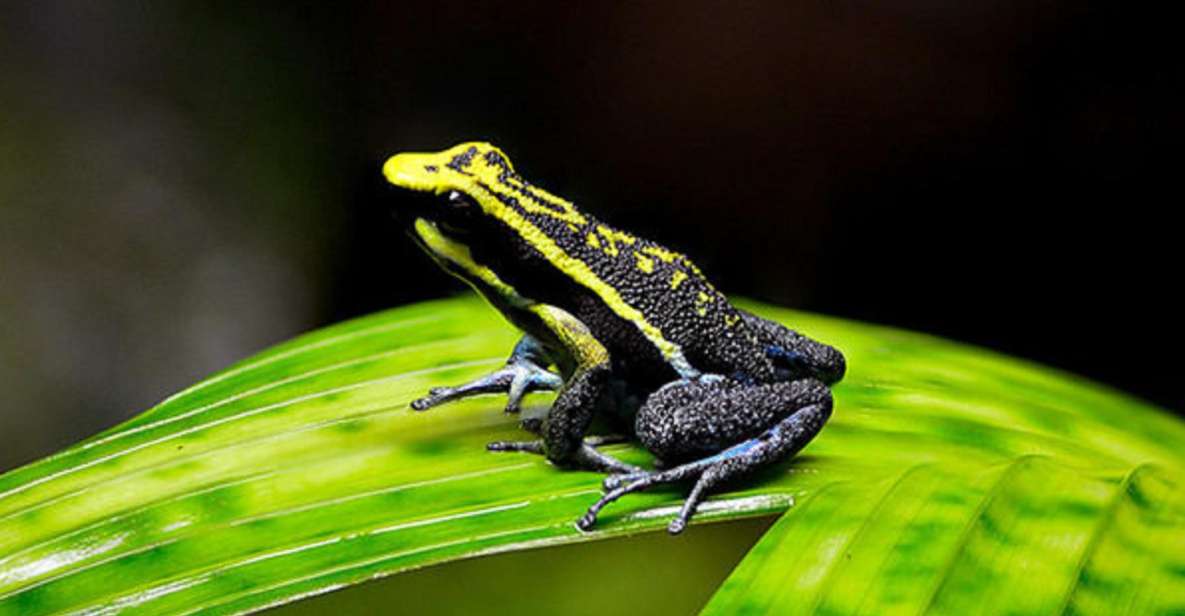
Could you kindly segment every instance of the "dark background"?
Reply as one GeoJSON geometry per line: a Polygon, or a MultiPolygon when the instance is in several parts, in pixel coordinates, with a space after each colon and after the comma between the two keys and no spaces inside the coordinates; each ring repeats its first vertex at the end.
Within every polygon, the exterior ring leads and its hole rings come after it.
{"type": "Polygon", "coordinates": [[[1180,226],[1169,217],[1180,204],[1181,69],[1176,22],[1148,7],[1117,3],[922,0],[910,2],[645,3],[577,9],[554,3],[408,3],[299,6],[45,2],[0,7],[0,471],[37,457],[122,420],[218,368],[301,331],[379,309],[461,290],[389,226],[378,165],[390,154],[482,138],[499,144],[527,177],[617,225],[690,253],[723,290],[787,305],[931,332],[1047,363],[1121,388],[1180,412],[1185,406],[1180,375],[1180,226]]]}

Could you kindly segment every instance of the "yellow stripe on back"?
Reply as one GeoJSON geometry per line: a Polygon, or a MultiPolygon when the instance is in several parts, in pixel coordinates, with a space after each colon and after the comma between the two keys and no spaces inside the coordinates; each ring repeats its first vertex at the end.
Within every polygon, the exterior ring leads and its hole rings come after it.
{"type": "Polygon", "coordinates": [[[648,321],[642,313],[623,299],[615,288],[601,279],[586,263],[569,255],[552,239],[516,212],[507,207],[498,218],[519,232],[523,239],[536,248],[550,262],[572,279],[595,292],[609,308],[620,317],[634,324],[659,351],[666,360],[682,377],[691,378],[699,373],[689,365],[683,354],[681,346],[666,339],[660,330],[648,321]]]}

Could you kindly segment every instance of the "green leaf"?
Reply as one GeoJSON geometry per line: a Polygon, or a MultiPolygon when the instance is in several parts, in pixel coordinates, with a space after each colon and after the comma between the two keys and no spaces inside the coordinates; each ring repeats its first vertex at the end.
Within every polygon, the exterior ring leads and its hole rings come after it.
{"type": "Polygon", "coordinates": [[[1120,614],[1185,613],[1185,436],[1180,422],[1142,404],[1048,370],[920,337],[895,334],[866,348],[851,340],[853,377],[837,390],[837,419],[793,468],[812,477],[794,492],[797,502],[762,538],[713,597],[704,613],[867,614],[1041,614],[1045,613],[1120,614]]]}
{"type": "MultiPolygon", "coordinates": [[[[606,510],[595,533],[579,533],[572,523],[599,494],[600,475],[556,470],[535,455],[487,453],[488,440],[522,437],[515,418],[501,414],[501,399],[485,397],[416,414],[406,404],[430,387],[471,379],[501,364],[517,336],[493,311],[470,297],[401,308],[321,330],[268,350],[166,400],[137,418],[51,457],[0,477],[0,614],[122,609],[147,613],[241,613],[418,567],[483,554],[661,530],[683,497],[678,488],[626,497],[606,510]]],[[[925,336],[763,307],[751,307],[842,348],[849,358],[850,374],[836,389],[836,413],[827,428],[798,458],[739,483],[705,505],[696,523],[789,511],[754,549],[712,601],[711,610],[776,608],[803,611],[992,611],[991,604],[1038,610],[1112,611],[1180,608],[1185,602],[1185,524],[1180,493],[1185,425],[1139,402],[1042,368],[925,336]]],[[[635,463],[650,460],[637,446],[621,445],[609,451],[635,463]]],[[[540,395],[526,412],[542,412],[549,399],[540,395]]]]}

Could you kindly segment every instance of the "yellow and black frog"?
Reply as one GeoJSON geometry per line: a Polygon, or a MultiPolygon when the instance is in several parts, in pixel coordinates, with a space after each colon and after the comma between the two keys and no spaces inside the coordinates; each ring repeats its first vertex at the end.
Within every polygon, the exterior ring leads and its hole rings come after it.
{"type": "Polygon", "coordinates": [[[444,402],[484,393],[508,393],[507,411],[516,411],[528,391],[558,390],[558,396],[543,420],[522,422],[539,440],[489,443],[492,451],[525,451],[544,455],[556,465],[607,472],[603,495],[576,524],[589,530],[602,507],[626,494],[665,482],[695,481],[682,509],[667,527],[672,534],[681,532],[703,498],[717,485],[795,454],[821,430],[833,408],[829,386],[842,378],[846,362],[839,350],[733,306],[686,256],[604,224],[567,201],[533,185],[517,174],[506,156],[493,145],[464,143],[438,153],[402,153],[387,159],[383,169],[388,182],[422,197],[400,200],[396,216],[407,223],[411,236],[442,268],[468,282],[524,334],[504,367],[471,383],[433,390],[411,405],[421,411],[444,402]],[[645,471],[596,450],[607,440],[585,435],[595,415],[607,415],[658,458],[664,470],[645,471]]]}

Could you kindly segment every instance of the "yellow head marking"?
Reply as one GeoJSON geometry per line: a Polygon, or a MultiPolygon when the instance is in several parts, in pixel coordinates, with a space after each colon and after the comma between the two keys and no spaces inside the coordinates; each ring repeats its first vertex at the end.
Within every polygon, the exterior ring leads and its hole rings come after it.
{"type": "Polygon", "coordinates": [[[675,270],[672,276],[670,283],[670,288],[673,290],[677,289],[687,278],[688,276],[684,271],[680,270],[675,270]]]}
{"type": "Polygon", "coordinates": [[[595,249],[601,249],[601,243],[598,237],[593,233],[587,233],[587,244],[591,247],[595,249]]]}
{"type": "Polygon", "coordinates": [[[502,218],[501,211],[515,208],[527,214],[541,214],[578,226],[586,226],[587,220],[570,202],[529,184],[516,174],[510,161],[499,149],[489,143],[469,142],[435,153],[403,153],[390,157],[383,166],[384,175],[391,184],[416,191],[440,194],[456,189],[474,199],[486,213],[502,218]]]}
{"type": "Polygon", "coordinates": [[[483,143],[463,143],[446,150],[434,153],[402,153],[391,157],[384,163],[383,172],[388,181],[393,185],[412,190],[437,194],[442,194],[450,190],[458,190],[467,194],[472,194],[469,189],[475,184],[474,177],[460,171],[461,167],[466,167],[483,152],[495,152],[501,155],[501,151],[491,145],[483,143]],[[465,164],[453,164],[459,162],[465,164]]]}

